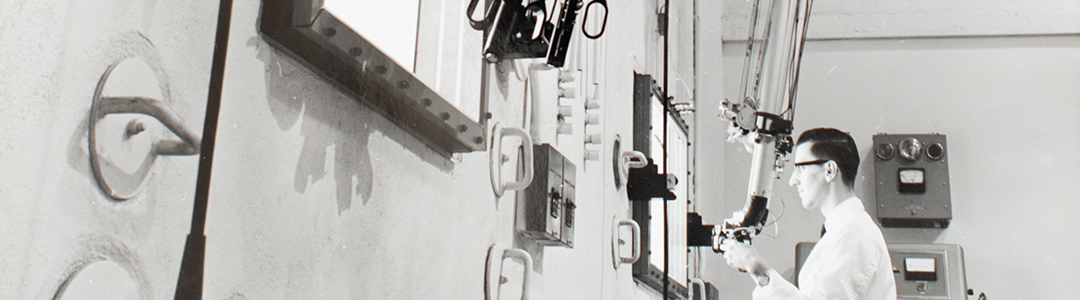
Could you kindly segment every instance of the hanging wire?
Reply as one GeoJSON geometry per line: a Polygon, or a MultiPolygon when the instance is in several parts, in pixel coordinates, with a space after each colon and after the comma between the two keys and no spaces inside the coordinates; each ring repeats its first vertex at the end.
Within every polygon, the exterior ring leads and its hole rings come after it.
{"type": "Polygon", "coordinates": [[[774,221],[766,223],[763,227],[767,227],[771,225],[775,225],[774,228],[774,235],[766,235],[772,238],[777,238],[779,234],[779,227],[778,222],[786,211],[786,202],[783,198],[778,195],[773,194],[773,197],[780,200],[781,205],[781,209],[779,214],[775,215],[770,214],[774,221]]]}

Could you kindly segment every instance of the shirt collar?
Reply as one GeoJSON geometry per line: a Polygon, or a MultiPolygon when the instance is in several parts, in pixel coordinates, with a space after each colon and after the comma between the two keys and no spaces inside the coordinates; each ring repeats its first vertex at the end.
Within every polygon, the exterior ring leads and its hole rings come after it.
{"type": "Polygon", "coordinates": [[[865,212],[865,208],[862,202],[859,198],[853,196],[847,199],[846,199],[836,206],[826,218],[825,225],[826,231],[832,231],[841,227],[845,224],[850,222],[859,212],[865,212]]]}

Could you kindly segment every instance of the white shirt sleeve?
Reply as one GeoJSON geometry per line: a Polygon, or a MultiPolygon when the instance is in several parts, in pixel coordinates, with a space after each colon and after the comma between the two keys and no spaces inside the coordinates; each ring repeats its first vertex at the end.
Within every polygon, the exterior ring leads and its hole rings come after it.
{"type": "Polygon", "coordinates": [[[752,294],[752,299],[757,300],[782,299],[812,299],[803,296],[797,287],[783,278],[777,271],[769,269],[770,282],[767,286],[756,286],[752,294]]]}

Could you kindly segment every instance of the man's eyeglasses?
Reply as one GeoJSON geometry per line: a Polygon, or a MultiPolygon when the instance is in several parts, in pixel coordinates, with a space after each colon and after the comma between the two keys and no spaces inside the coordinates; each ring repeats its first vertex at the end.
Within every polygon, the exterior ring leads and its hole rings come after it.
{"type": "Polygon", "coordinates": [[[821,165],[830,161],[832,160],[824,159],[822,160],[816,160],[800,162],[794,163],[795,171],[796,172],[800,172],[801,168],[800,167],[811,165],[821,165]]]}

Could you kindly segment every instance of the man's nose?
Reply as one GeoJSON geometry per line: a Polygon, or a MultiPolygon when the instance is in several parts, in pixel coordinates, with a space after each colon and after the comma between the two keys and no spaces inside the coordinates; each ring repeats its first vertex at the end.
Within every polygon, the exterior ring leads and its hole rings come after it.
{"type": "Polygon", "coordinates": [[[796,187],[796,186],[798,183],[797,175],[796,177],[793,173],[789,180],[789,186],[796,187]]]}

